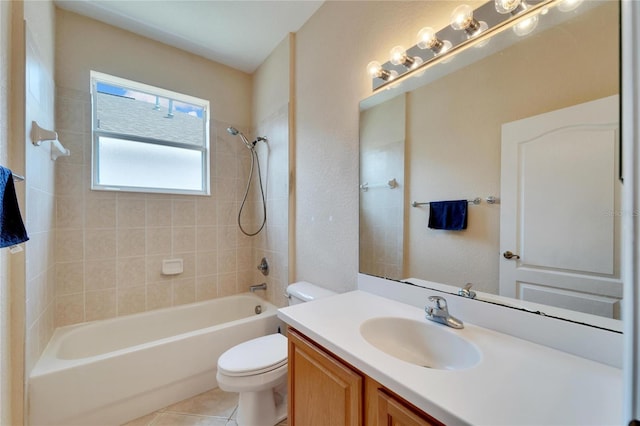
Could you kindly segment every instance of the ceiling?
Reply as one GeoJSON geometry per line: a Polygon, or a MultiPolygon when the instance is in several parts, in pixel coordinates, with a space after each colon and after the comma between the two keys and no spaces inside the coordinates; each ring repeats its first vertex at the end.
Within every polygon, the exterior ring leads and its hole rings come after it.
{"type": "Polygon", "coordinates": [[[226,1],[210,0],[56,0],[55,4],[60,7],[193,53],[251,74],[260,65],[289,32],[296,32],[322,4],[324,0],[292,0],[284,1],[262,0],[230,0],[226,1]]]}

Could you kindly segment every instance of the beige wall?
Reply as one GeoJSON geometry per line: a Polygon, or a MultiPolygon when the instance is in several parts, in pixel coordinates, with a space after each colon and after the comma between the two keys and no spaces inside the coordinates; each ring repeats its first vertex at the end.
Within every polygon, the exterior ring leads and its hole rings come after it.
{"type": "MultiPolygon", "coordinates": [[[[12,413],[11,404],[12,400],[11,395],[11,344],[10,287],[9,254],[5,248],[0,253],[0,425],[11,425],[12,413]]],[[[10,108],[9,93],[10,88],[11,36],[11,2],[0,2],[0,164],[9,166],[9,112],[10,108]]]]}
{"type": "MultiPolygon", "coordinates": [[[[366,72],[366,64],[372,60],[385,61],[391,48],[398,44],[413,46],[418,29],[426,25],[438,28],[446,26],[454,4],[450,2],[374,1],[340,2],[325,3],[296,34],[296,155],[295,160],[296,226],[296,279],[304,279],[338,291],[355,289],[358,269],[358,103],[371,94],[371,81],[366,72]]],[[[474,6],[482,2],[470,2],[474,6]]]]}
{"type": "Polygon", "coordinates": [[[251,76],[191,54],[58,8],[56,39],[57,128],[63,141],[70,149],[73,155],[58,160],[56,194],[57,261],[56,274],[56,326],[127,314],[243,292],[254,282],[255,263],[252,257],[252,241],[239,233],[235,222],[249,165],[246,150],[225,128],[232,125],[246,132],[251,122],[251,76]],[[210,100],[211,104],[211,131],[212,197],[96,191],[90,191],[90,162],[91,154],[89,73],[91,69],[210,100]],[[175,257],[184,259],[184,272],[176,276],[164,276],[160,273],[162,260],[175,257]]]}
{"type": "MultiPolygon", "coordinates": [[[[288,207],[289,185],[289,113],[290,49],[293,36],[288,35],[253,74],[253,120],[256,136],[267,136],[268,144],[259,143],[257,147],[265,186],[265,194],[267,206],[267,222],[264,230],[253,238],[254,255],[250,267],[256,267],[262,257],[266,258],[270,267],[269,275],[265,277],[255,268],[254,280],[256,284],[266,282],[268,286],[267,293],[268,299],[280,307],[287,303],[283,296],[288,280],[288,226],[289,222],[288,207]]],[[[259,207],[258,192],[254,191],[252,199],[254,203],[254,211],[259,207]]],[[[262,217],[262,213],[258,211],[254,214],[258,218],[262,217]]],[[[258,188],[254,178],[253,189],[258,188]]]]}
{"type": "MultiPolygon", "coordinates": [[[[25,313],[26,309],[25,302],[26,293],[25,276],[26,255],[25,251],[9,255],[9,277],[8,287],[11,337],[10,338],[10,358],[11,392],[10,403],[11,407],[9,415],[13,424],[20,424],[24,422],[25,394],[25,313]]],[[[25,129],[25,61],[24,36],[24,25],[25,17],[23,1],[11,2],[10,46],[9,65],[9,140],[8,144],[9,156],[9,164],[13,171],[25,171],[25,146],[26,142],[25,129]]],[[[16,185],[16,192],[22,211],[23,220],[26,216],[26,185],[16,185]]]]}
{"type": "Polygon", "coordinates": [[[252,110],[252,122],[253,126],[257,126],[261,121],[277,112],[283,106],[289,103],[290,92],[289,88],[290,80],[290,49],[293,42],[294,34],[288,34],[279,44],[256,70],[253,75],[252,110]]]}

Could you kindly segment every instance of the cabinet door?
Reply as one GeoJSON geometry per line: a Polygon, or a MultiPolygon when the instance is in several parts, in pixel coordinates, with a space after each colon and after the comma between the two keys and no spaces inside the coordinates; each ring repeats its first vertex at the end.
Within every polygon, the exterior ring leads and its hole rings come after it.
{"type": "Polygon", "coordinates": [[[288,361],[289,365],[288,383],[289,389],[289,425],[294,426],[358,426],[362,424],[363,390],[363,377],[357,372],[335,358],[294,330],[289,328],[289,357],[288,361]]]}
{"type": "Polygon", "coordinates": [[[403,403],[385,392],[384,390],[378,388],[377,395],[378,417],[378,426],[434,426],[441,424],[438,422],[431,422],[419,415],[403,403]]]}

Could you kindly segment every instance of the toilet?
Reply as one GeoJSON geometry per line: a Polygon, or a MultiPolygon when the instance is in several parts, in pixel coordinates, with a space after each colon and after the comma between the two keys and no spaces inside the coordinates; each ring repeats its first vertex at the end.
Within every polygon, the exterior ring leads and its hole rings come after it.
{"type": "MultiPolygon", "coordinates": [[[[239,393],[239,402],[237,420],[238,426],[272,426],[287,418],[287,397],[286,393],[287,369],[287,337],[277,333],[249,340],[233,347],[222,354],[218,360],[216,377],[221,390],[239,393]]],[[[288,286],[286,292],[289,299],[289,305],[301,303],[336,294],[336,293],[307,282],[297,282],[288,286]]]]}

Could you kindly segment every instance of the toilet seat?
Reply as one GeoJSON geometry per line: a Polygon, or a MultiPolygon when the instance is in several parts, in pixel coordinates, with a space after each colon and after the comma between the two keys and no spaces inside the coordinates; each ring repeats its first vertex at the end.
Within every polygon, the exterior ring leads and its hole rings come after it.
{"type": "Polygon", "coordinates": [[[258,375],[278,368],[287,364],[287,338],[277,332],[276,334],[264,336],[247,341],[236,346],[223,353],[218,360],[218,369],[219,373],[232,377],[238,377],[258,375]]]}

